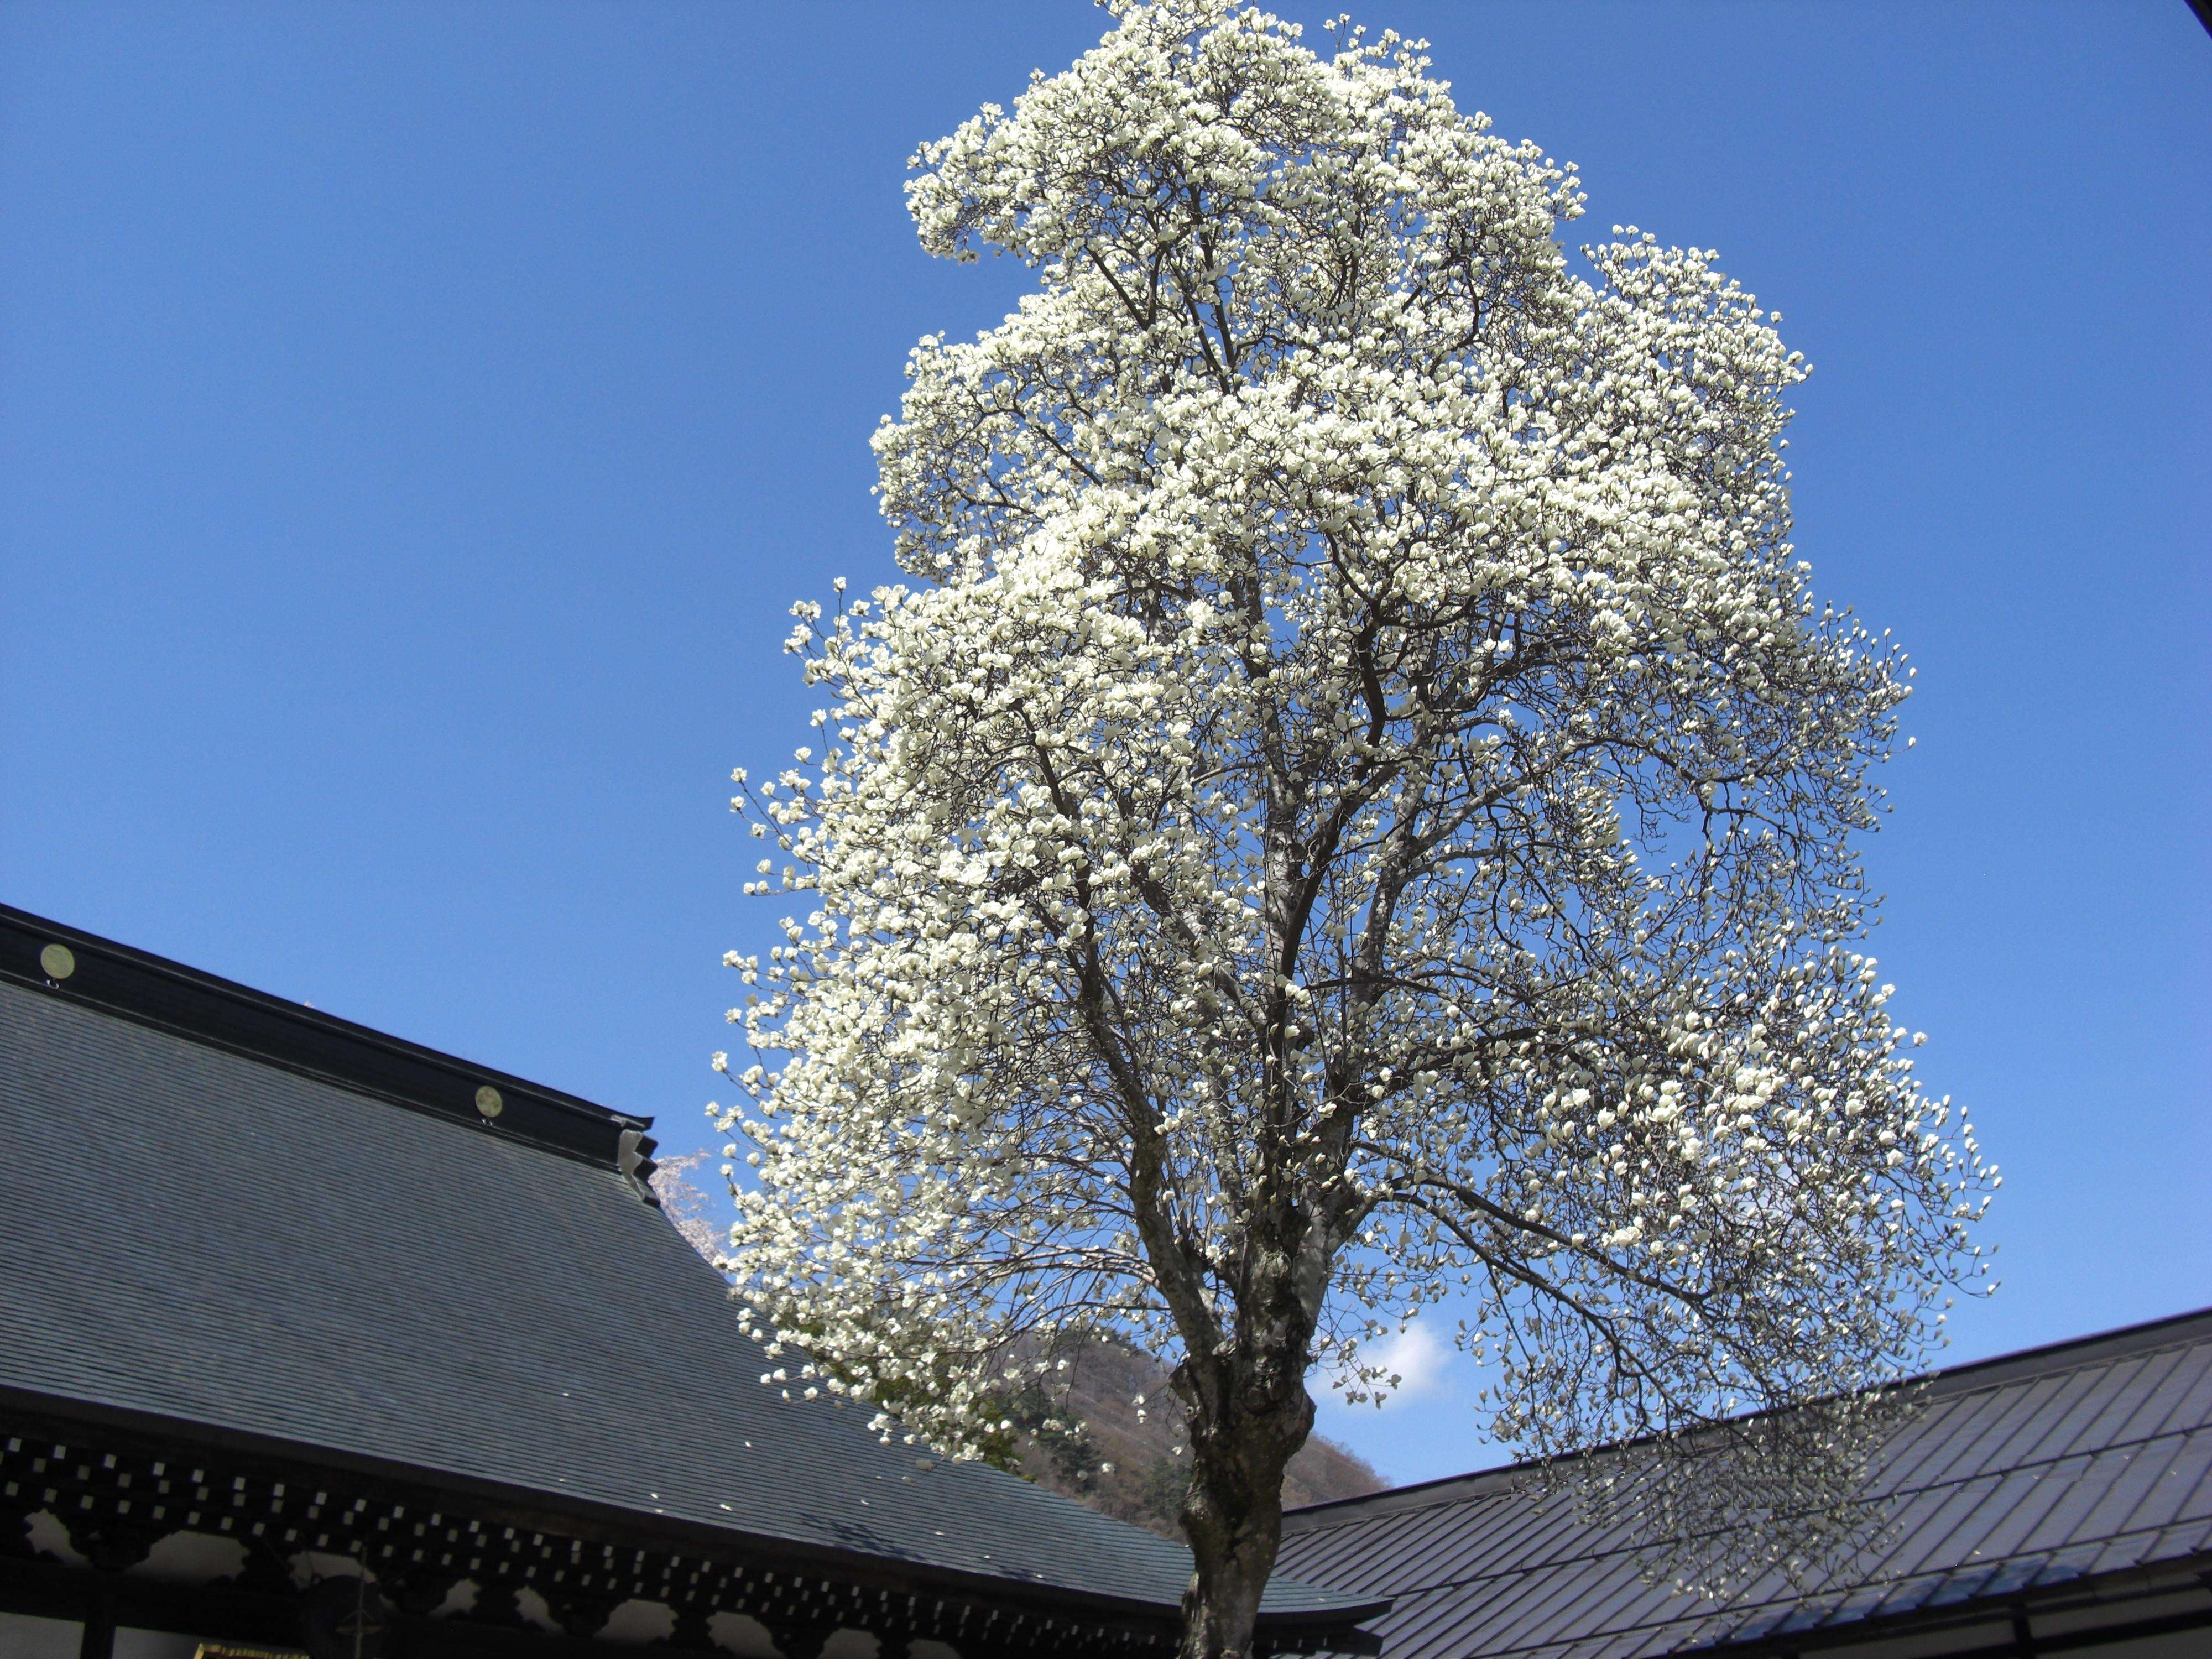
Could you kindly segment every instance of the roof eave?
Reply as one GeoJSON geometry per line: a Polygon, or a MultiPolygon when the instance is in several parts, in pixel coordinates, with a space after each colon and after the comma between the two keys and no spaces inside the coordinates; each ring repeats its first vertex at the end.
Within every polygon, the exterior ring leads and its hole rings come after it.
{"type": "MultiPolygon", "coordinates": [[[[382,1458],[337,1447],[239,1430],[187,1418],[0,1384],[0,1411],[63,1425],[102,1429],[180,1448],[196,1448],[274,1462],[322,1468],[389,1484],[447,1492],[504,1510],[511,1521],[545,1530],[574,1529],[605,1539],[646,1540],[715,1559],[790,1568],[873,1589],[964,1598],[1159,1631],[1177,1618],[1178,1605],[850,1550],[547,1489],[514,1485],[459,1471],[382,1458]]],[[[1340,1633],[1390,1610],[1391,1600],[1364,1596],[1316,1608],[1262,1610],[1258,1627],[1271,1633],[1340,1633]]]]}

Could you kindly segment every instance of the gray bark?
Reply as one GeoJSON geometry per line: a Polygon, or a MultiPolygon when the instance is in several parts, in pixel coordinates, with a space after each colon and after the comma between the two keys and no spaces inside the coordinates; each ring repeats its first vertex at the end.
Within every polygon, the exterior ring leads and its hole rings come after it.
{"type": "MultiPolygon", "coordinates": [[[[1214,1419],[1195,1408],[1191,1416],[1193,1473],[1180,1522],[1194,1555],[1194,1571],[1182,1603],[1183,1632],[1177,1659],[1246,1659],[1252,1654],[1259,1606],[1280,1546],[1284,1468],[1310,1433],[1315,1408],[1303,1385],[1303,1364],[1277,1380],[1258,1376],[1216,1396],[1214,1419]]],[[[1194,1392],[1188,1366],[1176,1372],[1177,1386],[1188,1402],[1194,1392]]]]}

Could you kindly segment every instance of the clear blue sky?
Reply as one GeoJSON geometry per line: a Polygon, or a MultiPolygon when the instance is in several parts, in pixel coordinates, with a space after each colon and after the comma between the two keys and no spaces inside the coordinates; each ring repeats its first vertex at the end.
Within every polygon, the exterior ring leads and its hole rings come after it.
{"type": "MultiPolygon", "coordinates": [[[[752,854],[724,810],[731,766],[773,764],[805,738],[806,701],[778,648],[789,600],[888,574],[866,442],[915,336],[994,322],[1022,273],[931,263],[912,244],[899,190],[911,148],[1073,57],[1105,24],[1088,5],[102,5],[0,6],[0,890],[9,901],[659,1119],[672,1149],[700,1143],[728,984],[720,953],[762,941],[774,915],[738,896],[752,854]]],[[[1933,1084],[1967,1102],[2008,1181],[1993,1223],[2006,1288],[1959,1319],[1960,1358],[2212,1304],[2211,869],[2212,41],[2179,0],[2059,4],[1380,4],[1364,15],[1425,36],[1462,100],[1583,167],[1598,230],[1620,221],[1717,250],[1815,364],[1794,438],[1802,547],[1825,591],[1906,641],[1921,670],[1892,826],[1869,849],[1890,912],[1878,947],[1933,1084]]],[[[1449,1372],[1423,1400],[1323,1424],[1407,1480],[1486,1461],[1449,1372]]]]}

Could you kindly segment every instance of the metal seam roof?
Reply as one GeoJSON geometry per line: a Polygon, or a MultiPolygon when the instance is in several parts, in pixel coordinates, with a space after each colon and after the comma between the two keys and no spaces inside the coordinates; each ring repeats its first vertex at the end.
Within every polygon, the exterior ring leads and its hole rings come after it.
{"type": "Polygon", "coordinates": [[[1889,1507],[1887,1532],[1808,1599],[1771,1578],[1723,1607],[1650,1586],[1641,1574],[1655,1554],[1622,1533],[1583,1522],[1568,1496],[1526,1489],[1516,1469],[1498,1470],[1296,1511],[1287,1517],[1282,1567],[1310,1580],[1395,1597],[1393,1612],[1373,1625],[1390,1659],[1524,1655],[1555,1659],[1630,1659],[1951,1609],[2097,1576],[2190,1561],[2212,1547],[2212,1310],[1939,1374],[1927,1382],[1921,1407],[1893,1430],[1867,1498],[1889,1507]]]}

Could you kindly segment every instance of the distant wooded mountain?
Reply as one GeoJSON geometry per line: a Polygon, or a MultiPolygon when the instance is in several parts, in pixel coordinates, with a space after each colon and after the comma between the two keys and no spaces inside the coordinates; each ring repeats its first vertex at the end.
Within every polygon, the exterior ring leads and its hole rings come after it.
{"type": "MultiPolygon", "coordinates": [[[[1009,1411],[1018,1430],[1006,1462],[1018,1474],[1105,1513],[1174,1537],[1188,1465],[1184,1414],[1169,1384],[1167,1370],[1155,1358],[1114,1340],[1095,1338],[1063,1340],[1054,1357],[1066,1361],[1066,1370],[1054,1372],[1051,1387],[1033,1387],[1016,1397],[1009,1411]]],[[[1285,1478],[1283,1501],[1287,1507],[1371,1493],[1388,1485],[1367,1462],[1334,1441],[1316,1434],[1291,1461],[1285,1478]]],[[[665,1160],[654,1171],[653,1184],[672,1224],[710,1262],[724,1247],[718,1206],[690,1176],[707,1155],[696,1153],[665,1160]]]]}
{"type": "MultiPolygon", "coordinates": [[[[1014,1419],[1023,1430],[1016,1468],[1030,1479],[1115,1516],[1175,1537],[1187,1466],[1184,1413],[1169,1386],[1167,1370],[1153,1357],[1109,1340],[1094,1339],[1070,1344],[1060,1353],[1070,1364],[1054,1392],[1066,1391],[1050,1411],[1036,1393],[1017,1405],[1014,1419]],[[1073,1430],[1041,1427],[1047,1416],[1080,1423],[1073,1430]]],[[[1286,1471],[1283,1497],[1286,1507],[1370,1493],[1387,1485],[1369,1464],[1338,1443],[1316,1434],[1301,1449],[1286,1471]]]]}

